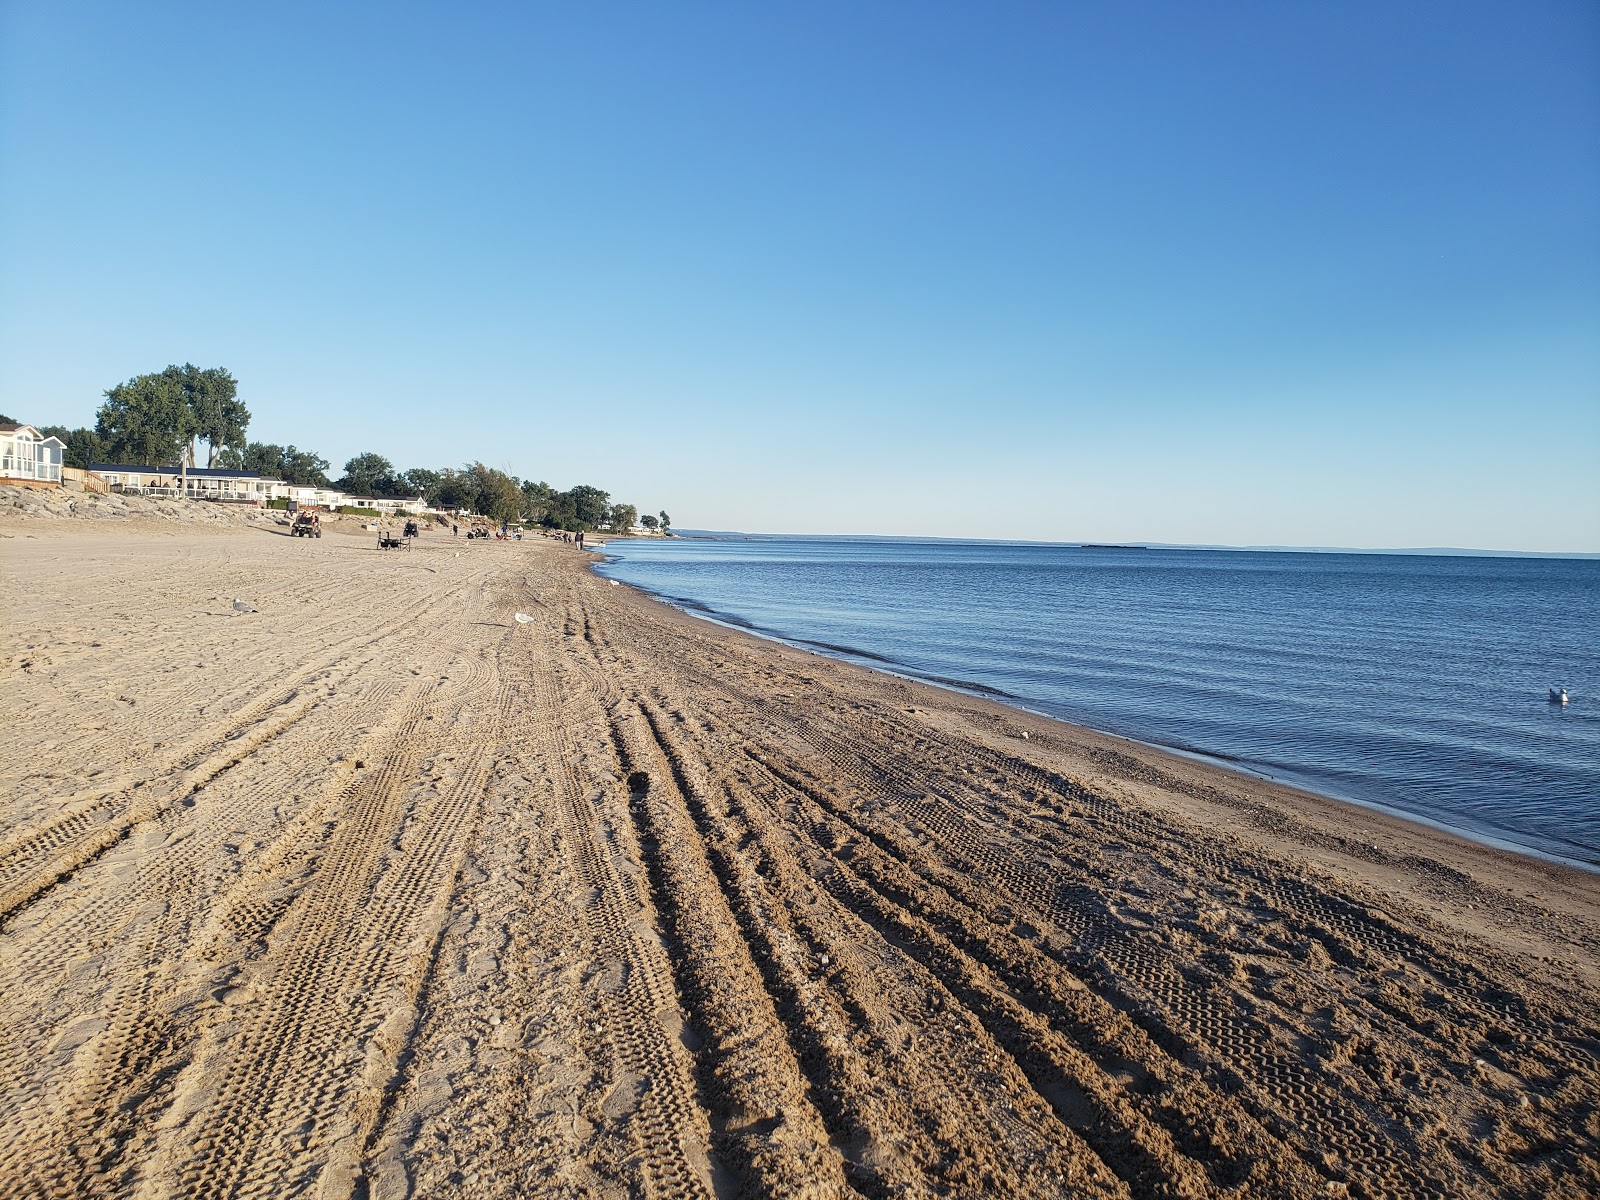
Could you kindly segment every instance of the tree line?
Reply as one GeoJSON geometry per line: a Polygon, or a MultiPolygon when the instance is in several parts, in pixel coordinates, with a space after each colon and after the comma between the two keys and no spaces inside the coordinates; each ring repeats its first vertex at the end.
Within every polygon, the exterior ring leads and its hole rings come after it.
{"type": "Polygon", "coordinates": [[[609,492],[584,484],[564,491],[474,462],[456,468],[396,470],[390,460],[375,452],[360,453],[346,462],[343,475],[332,481],[329,461],[309,450],[247,440],[250,413],[237,394],[238,382],[228,370],[185,364],[131,379],[107,390],[93,427],[38,426],[41,433],[58,437],[65,444],[64,465],[87,469],[92,462],[117,462],[153,466],[182,464],[195,468],[203,441],[206,467],[257,471],[262,477],[296,485],[323,487],[372,498],[424,498],[432,507],[464,509],[507,523],[524,523],[577,532],[602,527],[623,531],[637,525],[670,533],[668,513],[640,516],[635,505],[612,502],[609,492]]]}

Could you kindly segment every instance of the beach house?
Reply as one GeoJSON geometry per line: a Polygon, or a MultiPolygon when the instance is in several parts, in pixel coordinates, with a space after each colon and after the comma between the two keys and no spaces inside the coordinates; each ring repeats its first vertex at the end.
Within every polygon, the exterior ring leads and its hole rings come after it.
{"type": "Polygon", "coordinates": [[[418,515],[428,511],[425,497],[401,498],[356,496],[348,496],[343,499],[342,503],[355,507],[372,509],[387,517],[392,517],[400,513],[418,515]]]}
{"type": "Polygon", "coordinates": [[[175,465],[149,466],[133,464],[93,463],[89,469],[102,477],[114,491],[147,495],[255,503],[263,504],[281,494],[285,486],[280,481],[262,478],[258,471],[215,468],[181,468],[175,465]]]}
{"type": "Polygon", "coordinates": [[[350,503],[350,499],[343,491],[311,485],[281,484],[275,498],[287,499],[302,507],[317,506],[329,509],[335,509],[350,503]]]}
{"type": "Polygon", "coordinates": [[[35,428],[23,423],[0,422],[0,483],[27,486],[60,486],[62,479],[63,454],[66,444],[54,436],[44,436],[35,428]]]}

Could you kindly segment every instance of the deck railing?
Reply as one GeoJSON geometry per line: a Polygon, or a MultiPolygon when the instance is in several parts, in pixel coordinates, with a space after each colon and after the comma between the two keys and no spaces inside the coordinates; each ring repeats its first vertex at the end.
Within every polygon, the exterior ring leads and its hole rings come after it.
{"type": "Polygon", "coordinates": [[[47,461],[42,461],[30,455],[5,454],[0,456],[0,476],[56,483],[61,482],[61,468],[59,464],[47,461]]]}

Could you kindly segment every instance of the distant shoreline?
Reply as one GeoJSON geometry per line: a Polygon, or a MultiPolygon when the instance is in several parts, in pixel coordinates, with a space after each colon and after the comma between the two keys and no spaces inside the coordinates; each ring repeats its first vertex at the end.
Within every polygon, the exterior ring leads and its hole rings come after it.
{"type": "Polygon", "coordinates": [[[1531,551],[1450,547],[1368,547],[1195,544],[1148,542],[1086,542],[1074,539],[1056,540],[1005,538],[950,537],[929,535],[793,533],[767,533],[683,528],[673,530],[673,540],[844,541],[1033,546],[1074,549],[1131,549],[1201,552],[1434,557],[1520,558],[1600,561],[1600,551],[1531,551]]]}

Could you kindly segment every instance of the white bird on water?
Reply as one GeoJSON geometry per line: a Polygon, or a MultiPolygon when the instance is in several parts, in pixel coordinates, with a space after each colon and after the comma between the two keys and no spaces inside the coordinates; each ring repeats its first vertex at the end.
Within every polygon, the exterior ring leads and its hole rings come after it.
{"type": "Polygon", "coordinates": [[[233,610],[240,613],[255,613],[258,611],[256,608],[239,598],[234,598],[232,602],[233,610]]]}

